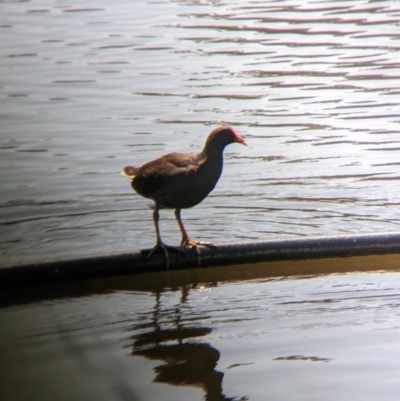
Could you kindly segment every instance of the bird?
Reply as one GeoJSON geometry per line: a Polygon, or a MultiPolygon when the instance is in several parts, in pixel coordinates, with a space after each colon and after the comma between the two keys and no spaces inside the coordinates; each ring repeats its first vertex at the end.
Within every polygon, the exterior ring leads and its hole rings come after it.
{"type": "Polygon", "coordinates": [[[201,152],[196,154],[180,153],[170,153],[148,162],[140,167],[125,166],[120,174],[131,180],[131,187],[141,196],[154,201],[153,214],[153,220],[156,236],[156,244],[146,257],[150,257],[156,251],[161,248],[165,255],[167,268],[169,270],[169,256],[168,249],[177,251],[177,247],[168,246],[162,242],[159,226],[159,209],[175,209],[174,213],[182,236],[180,246],[188,246],[195,250],[198,259],[198,263],[200,267],[200,250],[198,246],[201,245],[216,248],[212,243],[193,240],[189,238],[181,218],[181,209],[192,208],[204,200],[215,187],[221,175],[223,168],[223,151],[226,146],[233,143],[247,145],[245,141],[232,127],[224,125],[216,128],[208,135],[204,147],[201,152]]]}

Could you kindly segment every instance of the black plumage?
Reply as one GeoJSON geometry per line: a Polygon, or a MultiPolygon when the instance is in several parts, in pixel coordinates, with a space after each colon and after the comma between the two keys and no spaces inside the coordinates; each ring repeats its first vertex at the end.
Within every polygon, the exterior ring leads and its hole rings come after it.
{"type": "Polygon", "coordinates": [[[173,208],[182,234],[181,245],[191,246],[200,255],[197,245],[203,245],[212,246],[212,244],[190,240],[180,217],[180,210],[193,207],[203,201],[214,188],[220,177],[223,167],[223,151],[227,145],[235,142],[246,145],[244,139],[240,136],[230,126],[222,126],[213,130],[209,135],[202,151],[197,154],[171,153],[149,162],[140,167],[134,167],[128,166],[123,169],[122,175],[131,179],[131,186],[137,193],[146,198],[152,199],[155,203],[153,217],[157,239],[156,244],[149,256],[158,248],[162,248],[166,256],[168,266],[168,247],[162,243],[158,225],[159,215],[158,211],[162,208],[173,208]]]}

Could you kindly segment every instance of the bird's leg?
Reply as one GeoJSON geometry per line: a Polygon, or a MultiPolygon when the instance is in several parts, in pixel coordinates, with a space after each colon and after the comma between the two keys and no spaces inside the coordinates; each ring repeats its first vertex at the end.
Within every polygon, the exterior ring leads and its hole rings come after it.
{"type": "Polygon", "coordinates": [[[199,268],[200,266],[200,261],[201,263],[200,255],[201,253],[199,248],[198,245],[201,245],[209,247],[216,249],[216,246],[209,242],[196,241],[194,240],[189,239],[189,238],[180,216],[181,209],[177,208],[176,210],[175,208],[175,216],[179,226],[182,235],[181,244],[181,245],[186,246],[193,248],[197,256],[199,268]]]}
{"type": "Polygon", "coordinates": [[[160,247],[163,251],[166,259],[166,264],[168,271],[169,269],[169,255],[168,248],[169,250],[180,251],[178,249],[174,247],[168,246],[162,242],[160,234],[159,225],[159,210],[156,205],[153,214],[153,220],[155,228],[156,234],[156,243],[152,250],[151,250],[147,256],[147,258],[150,258],[156,250],[157,251],[160,247]]]}

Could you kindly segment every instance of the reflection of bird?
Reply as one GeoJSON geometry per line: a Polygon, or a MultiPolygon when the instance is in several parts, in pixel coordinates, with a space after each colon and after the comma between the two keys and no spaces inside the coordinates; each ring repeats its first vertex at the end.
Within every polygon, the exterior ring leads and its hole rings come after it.
{"type": "MultiPolygon", "coordinates": [[[[155,304],[149,320],[134,327],[135,333],[132,337],[132,356],[142,356],[150,360],[162,362],[153,368],[156,374],[153,382],[169,384],[175,386],[190,386],[203,389],[205,393],[204,400],[209,401],[231,401],[240,399],[224,396],[222,385],[224,373],[215,369],[220,358],[220,352],[209,344],[201,340],[212,333],[212,328],[208,326],[197,325],[191,318],[189,323],[181,307],[186,302],[181,300],[178,305],[174,304],[172,308],[163,308],[162,292],[156,292],[155,304]],[[143,323],[148,330],[143,331],[143,323]]],[[[187,291],[187,287],[182,287],[182,298],[187,291]]],[[[196,316],[200,321],[204,321],[204,316],[200,315],[196,316]]],[[[247,398],[239,398],[243,401],[247,398]]]]}
{"type": "Polygon", "coordinates": [[[181,219],[180,214],[182,208],[190,208],[203,201],[214,188],[218,181],[223,167],[223,151],[226,145],[236,142],[245,145],[244,139],[240,136],[230,126],[222,126],[215,129],[209,134],[203,150],[199,154],[170,153],[136,168],[128,166],[123,169],[122,175],[132,180],[131,185],[134,190],[144,197],[152,199],[155,203],[153,217],[156,233],[156,244],[147,257],[152,255],[158,248],[162,249],[167,260],[167,267],[169,267],[168,247],[162,242],[159,229],[159,208],[175,208],[175,214],[182,236],[181,245],[189,246],[194,249],[199,258],[200,252],[197,245],[204,245],[214,247],[211,243],[195,241],[189,238],[181,219]]]}

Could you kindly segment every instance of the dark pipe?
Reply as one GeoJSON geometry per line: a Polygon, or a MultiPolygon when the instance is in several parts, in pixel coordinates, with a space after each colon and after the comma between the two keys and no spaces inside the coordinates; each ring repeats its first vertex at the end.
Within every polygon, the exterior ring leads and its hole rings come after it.
{"type": "MultiPolygon", "coordinates": [[[[375,255],[400,253],[400,232],[364,234],[354,234],[335,236],[324,236],[225,244],[218,244],[216,249],[201,247],[201,267],[232,265],[276,261],[375,255]]],[[[148,249],[127,254],[104,255],[70,260],[56,261],[11,267],[0,268],[0,286],[83,279],[87,279],[165,271],[166,267],[164,253],[156,253],[147,259],[148,249]]],[[[170,253],[170,270],[192,269],[198,267],[198,261],[194,251],[188,248],[179,253],[170,253]]]]}

